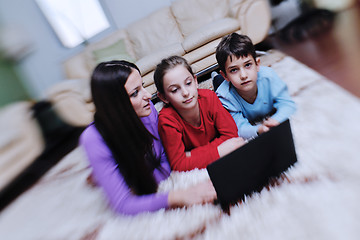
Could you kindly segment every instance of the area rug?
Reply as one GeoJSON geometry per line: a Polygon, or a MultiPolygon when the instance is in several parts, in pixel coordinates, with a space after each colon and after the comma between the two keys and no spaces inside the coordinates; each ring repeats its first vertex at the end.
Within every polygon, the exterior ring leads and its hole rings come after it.
{"type": "MultiPolygon", "coordinates": [[[[290,92],[297,105],[297,110],[291,121],[298,161],[286,174],[289,180],[283,181],[278,185],[254,194],[243,202],[231,207],[230,214],[223,213],[219,206],[210,204],[170,210],[161,210],[154,213],[144,213],[133,217],[117,215],[110,209],[100,189],[89,185],[86,180],[90,171],[83,150],[79,147],[66,156],[55,166],[34,186],[0,213],[0,235],[2,239],[172,239],[300,239],[321,240],[338,239],[357,240],[360,236],[360,175],[359,138],[360,100],[301,63],[277,51],[271,51],[262,58],[262,64],[271,66],[287,84],[290,92]]],[[[173,172],[169,178],[160,184],[159,191],[165,191],[185,187],[208,178],[206,170],[196,170],[183,173],[173,172]]],[[[201,86],[211,88],[211,84],[207,80],[201,86]]]]}

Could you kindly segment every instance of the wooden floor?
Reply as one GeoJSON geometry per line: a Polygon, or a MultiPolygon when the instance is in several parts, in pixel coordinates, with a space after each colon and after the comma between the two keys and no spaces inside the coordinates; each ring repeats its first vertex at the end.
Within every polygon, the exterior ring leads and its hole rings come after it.
{"type": "Polygon", "coordinates": [[[360,2],[355,6],[337,13],[336,14],[331,28],[322,32],[318,35],[310,37],[300,42],[287,42],[283,40],[276,34],[269,36],[264,42],[271,44],[273,48],[280,50],[298,60],[328,78],[360,98],[360,2]]]}

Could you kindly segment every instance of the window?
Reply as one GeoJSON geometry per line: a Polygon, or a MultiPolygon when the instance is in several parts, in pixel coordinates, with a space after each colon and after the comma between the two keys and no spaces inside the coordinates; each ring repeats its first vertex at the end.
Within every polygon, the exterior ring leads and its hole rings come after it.
{"type": "Polygon", "coordinates": [[[62,43],[65,47],[72,48],[82,43],[86,43],[88,39],[110,27],[110,25],[98,0],[36,0],[37,3],[62,43]]]}

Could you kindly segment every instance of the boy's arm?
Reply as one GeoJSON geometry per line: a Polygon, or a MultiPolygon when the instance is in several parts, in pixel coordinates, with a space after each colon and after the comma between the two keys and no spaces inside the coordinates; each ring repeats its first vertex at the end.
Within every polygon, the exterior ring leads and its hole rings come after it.
{"type": "Polygon", "coordinates": [[[258,134],[258,129],[259,125],[251,125],[247,118],[244,117],[241,111],[233,111],[229,110],[229,111],[235,122],[237,126],[238,130],[238,134],[239,136],[245,138],[243,139],[248,139],[254,137],[256,137],[258,134]]]}
{"type": "Polygon", "coordinates": [[[217,95],[223,107],[224,108],[228,111],[234,120],[236,124],[238,131],[238,136],[239,136],[246,139],[254,137],[255,137],[259,134],[257,134],[258,126],[255,126],[251,125],[247,118],[244,117],[241,106],[240,105],[236,105],[237,101],[235,97],[229,91],[229,85],[225,82],[223,82],[216,91],[216,95],[217,95]]]}
{"type": "Polygon", "coordinates": [[[229,112],[235,122],[236,125],[238,130],[238,136],[242,137],[246,139],[254,137],[258,135],[257,133],[258,127],[259,126],[254,126],[249,123],[248,119],[244,117],[242,111],[240,110],[234,110],[237,109],[231,101],[236,102],[236,100],[231,98],[232,99],[227,99],[229,98],[222,96],[222,92],[216,91],[217,95],[225,111],[229,112]]]}
{"type": "Polygon", "coordinates": [[[270,87],[271,89],[271,93],[274,101],[274,105],[273,105],[277,110],[275,114],[270,118],[272,118],[281,123],[287,119],[294,113],[296,109],[296,105],[294,101],[292,100],[288,90],[287,86],[275,73],[272,78],[270,87]]]}

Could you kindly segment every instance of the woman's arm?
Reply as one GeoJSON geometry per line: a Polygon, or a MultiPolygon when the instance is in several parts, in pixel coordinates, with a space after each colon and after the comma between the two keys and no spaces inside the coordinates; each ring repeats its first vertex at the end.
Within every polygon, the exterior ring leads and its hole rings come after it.
{"type": "Polygon", "coordinates": [[[119,213],[132,215],[146,211],[155,211],[159,209],[168,207],[168,193],[158,194],[152,194],[139,196],[134,194],[128,186],[120,173],[109,149],[105,144],[99,134],[96,130],[95,126],[90,126],[82,135],[80,141],[85,150],[87,156],[93,171],[93,176],[96,182],[103,190],[112,208],[119,213]]]}

